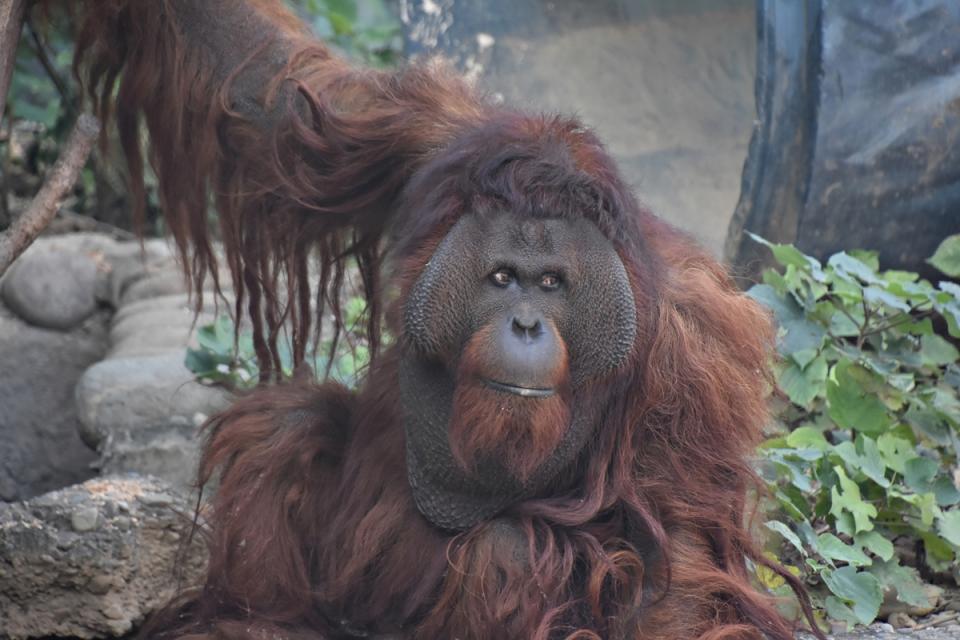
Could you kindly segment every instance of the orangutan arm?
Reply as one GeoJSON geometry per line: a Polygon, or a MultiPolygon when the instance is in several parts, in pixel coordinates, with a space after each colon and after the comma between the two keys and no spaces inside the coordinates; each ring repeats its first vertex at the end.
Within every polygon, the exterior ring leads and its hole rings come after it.
{"type": "MultiPolygon", "coordinates": [[[[234,286],[238,316],[249,315],[262,378],[273,379],[280,369],[279,327],[289,321],[295,365],[304,360],[315,318],[332,311],[334,336],[339,332],[341,290],[346,264],[356,259],[367,299],[376,304],[378,242],[402,188],[411,173],[465,124],[480,121],[484,105],[460,79],[433,66],[414,67],[393,73],[356,69],[330,53],[278,0],[86,0],[71,4],[80,14],[77,68],[105,125],[115,120],[128,165],[132,192],[140,220],[145,206],[144,167],[147,159],[158,178],[161,208],[198,295],[208,275],[220,289],[213,240],[221,241],[234,286]],[[308,261],[317,258],[318,284],[308,282],[308,261]],[[146,153],[141,144],[142,123],[150,135],[146,153]],[[217,210],[216,222],[206,214],[211,202],[217,210]]],[[[371,308],[367,330],[371,353],[377,353],[380,309],[371,308]]]]}
{"type": "Polygon", "coordinates": [[[314,560],[313,549],[336,509],[336,499],[344,452],[349,443],[356,399],[353,393],[336,383],[320,385],[300,381],[258,388],[210,420],[197,480],[201,486],[215,485],[216,490],[199,513],[209,552],[206,582],[197,589],[190,589],[152,616],[141,636],[166,640],[185,638],[210,639],[225,638],[249,640],[272,637],[327,638],[326,619],[315,610],[312,599],[314,560]],[[309,637],[292,634],[292,626],[310,628],[309,637]]]}

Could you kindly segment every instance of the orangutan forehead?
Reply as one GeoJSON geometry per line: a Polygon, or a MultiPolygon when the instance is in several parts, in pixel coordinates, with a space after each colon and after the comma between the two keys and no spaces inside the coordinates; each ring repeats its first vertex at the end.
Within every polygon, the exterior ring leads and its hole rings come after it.
{"type": "Polygon", "coordinates": [[[514,251],[519,254],[528,253],[551,254],[561,255],[582,253],[585,247],[609,247],[609,243],[596,226],[586,219],[575,219],[555,217],[534,217],[518,215],[506,212],[500,212],[481,216],[470,222],[477,227],[477,238],[482,239],[489,246],[494,246],[502,250],[514,251]]]}
{"type": "Polygon", "coordinates": [[[546,252],[553,252],[552,233],[543,219],[528,219],[518,222],[519,229],[517,235],[518,242],[528,248],[546,252]]]}

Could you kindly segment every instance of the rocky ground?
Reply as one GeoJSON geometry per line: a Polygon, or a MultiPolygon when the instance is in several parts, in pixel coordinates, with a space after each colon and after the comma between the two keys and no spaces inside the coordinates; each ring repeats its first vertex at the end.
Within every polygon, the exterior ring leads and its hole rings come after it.
{"type": "Polygon", "coordinates": [[[903,639],[922,640],[957,640],[960,636],[960,625],[954,624],[945,624],[934,627],[927,627],[914,630],[908,629],[896,629],[889,624],[881,623],[847,633],[831,636],[835,640],[899,640],[903,639]]]}
{"type": "Polygon", "coordinates": [[[0,501],[0,638],[72,637],[97,638],[125,636],[174,591],[179,581],[195,579],[204,558],[199,544],[185,545],[191,531],[193,508],[192,491],[199,424],[229,401],[227,392],[197,384],[182,362],[194,328],[211,320],[209,313],[194,319],[183,281],[165,241],[121,242],[106,235],[85,233],[42,238],[0,279],[0,361],[11,364],[0,371],[0,501]]]}

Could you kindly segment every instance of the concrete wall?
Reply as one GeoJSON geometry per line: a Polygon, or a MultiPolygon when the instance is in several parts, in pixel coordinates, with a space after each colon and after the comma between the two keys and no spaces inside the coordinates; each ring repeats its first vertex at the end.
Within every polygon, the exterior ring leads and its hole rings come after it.
{"type": "Polygon", "coordinates": [[[408,50],[415,55],[444,54],[486,88],[513,104],[539,110],[577,113],[602,136],[641,199],[657,213],[692,233],[720,256],[729,219],[737,203],[742,168],[754,118],[753,84],[756,42],[754,0],[400,0],[408,50]]]}

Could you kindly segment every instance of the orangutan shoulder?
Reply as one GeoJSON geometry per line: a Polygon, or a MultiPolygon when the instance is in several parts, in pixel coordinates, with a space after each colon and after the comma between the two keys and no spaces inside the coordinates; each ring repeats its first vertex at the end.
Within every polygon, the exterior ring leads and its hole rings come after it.
{"type": "Polygon", "coordinates": [[[356,395],[341,385],[330,383],[322,384],[299,382],[290,382],[278,385],[259,388],[245,395],[225,411],[211,419],[202,464],[202,473],[210,472],[226,463],[234,464],[238,458],[252,464],[262,465],[278,456],[286,455],[284,465],[303,458],[335,460],[340,458],[349,440],[356,395]]]}

